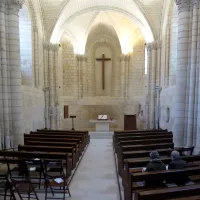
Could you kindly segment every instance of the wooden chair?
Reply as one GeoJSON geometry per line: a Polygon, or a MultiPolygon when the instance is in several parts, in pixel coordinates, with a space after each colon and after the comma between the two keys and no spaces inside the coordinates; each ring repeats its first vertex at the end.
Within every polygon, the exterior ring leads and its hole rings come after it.
{"type": "Polygon", "coordinates": [[[35,199],[39,200],[39,199],[35,191],[36,185],[33,185],[30,178],[29,173],[25,160],[21,160],[17,159],[7,160],[6,158],[6,161],[8,169],[8,179],[10,182],[12,187],[13,193],[16,192],[21,200],[22,200],[25,198],[32,199],[30,198],[35,199]],[[18,166],[18,171],[17,173],[15,169],[14,172],[11,168],[12,165],[14,165],[18,166]],[[18,178],[17,176],[18,173],[18,178]]]}
{"type": "Polygon", "coordinates": [[[55,193],[59,193],[62,192],[63,194],[63,198],[56,197],[53,199],[61,199],[65,200],[66,191],[68,193],[71,198],[71,196],[70,191],[68,185],[66,175],[63,169],[64,169],[62,160],[45,160],[43,161],[44,167],[45,185],[45,200],[49,199],[48,198],[52,199],[52,197],[48,197],[47,192],[48,194],[48,191],[49,187],[53,196],[54,196],[55,193]]]}

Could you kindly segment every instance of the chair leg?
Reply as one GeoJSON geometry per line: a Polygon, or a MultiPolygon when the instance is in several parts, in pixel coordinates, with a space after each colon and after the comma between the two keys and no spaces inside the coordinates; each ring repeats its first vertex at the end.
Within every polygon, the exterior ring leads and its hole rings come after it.
{"type": "Polygon", "coordinates": [[[39,190],[41,185],[41,180],[42,172],[40,170],[40,174],[39,183],[39,190]]]}
{"type": "Polygon", "coordinates": [[[70,198],[71,196],[71,194],[69,189],[68,184],[66,185],[69,196],[70,198]]]}

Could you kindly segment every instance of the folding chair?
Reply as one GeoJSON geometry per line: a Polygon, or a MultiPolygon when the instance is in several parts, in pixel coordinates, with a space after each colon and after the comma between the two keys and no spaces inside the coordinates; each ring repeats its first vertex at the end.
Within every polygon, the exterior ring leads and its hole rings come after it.
{"type": "Polygon", "coordinates": [[[28,159],[30,160],[26,160],[26,164],[29,172],[29,175],[32,181],[34,179],[39,179],[39,184],[38,182],[39,188],[40,189],[42,177],[43,174],[43,180],[44,178],[44,170],[42,162],[39,158],[39,160],[28,159]],[[39,177],[37,175],[38,173],[39,177]]]}
{"type": "Polygon", "coordinates": [[[45,200],[50,199],[61,199],[65,200],[66,191],[68,193],[70,197],[72,197],[71,196],[67,181],[66,174],[65,174],[62,160],[45,160],[43,161],[44,167],[45,185],[45,200]],[[55,193],[60,193],[63,192],[63,198],[57,197],[54,196],[55,193]],[[53,196],[49,197],[48,196],[49,195],[47,195],[49,187],[53,196]]]}
{"type": "Polygon", "coordinates": [[[28,198],[29,200],[32,199],[30,198],[39,200],[39,199],[35,191],[36,185],[33,185],[31,181],[25,160],[13,159],[7,160],[6,158],[6,162],[8,167],[8,179],[10,182],[12,186],[12,190],[17,193],[20,199],[21,200],[25,199],[23,198],[28,198]],[[18,167],[18,172],[14,171],[9,167],[12,165],[17,165],[18,167]],[[17,178],[17,174],[19,175],[17,178]]]}

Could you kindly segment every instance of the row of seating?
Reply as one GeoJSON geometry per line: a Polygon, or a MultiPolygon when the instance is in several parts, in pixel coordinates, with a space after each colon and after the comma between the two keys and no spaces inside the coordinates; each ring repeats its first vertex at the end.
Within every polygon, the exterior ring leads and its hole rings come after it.
{"type": "Polygon", "coordinates": [[[150,160],[148,156],[151,151],[155,150],[159,152],[161,156],[160,159],[163,163],[168,164],[171,162],[170,153],[175,149],[173,143],[172,139],[173,137],[171,132],[167,132],[167,130],[145,130],[147,131],[119,132],[115,132],[113,139],[113,143],[118,160],[118,169],[119,173],[122,177],[122,181],[124,188],[124,200],[132,200],[133,194],[136,199],[140,200],[143,199],[165,199],[178,198],[186,196],[194,196],[194,191],[198,190],[199,187],[197,183],[200,179],[199,166],[200,156],[194,156],[188,155],[183,156],[183,151],[189,151],[189,154],[192,154],[194,147],[188,148],[181,147],[176,149],[180,151],[182,159],[188,162],[189,164],[187,169],[177,170],[172,170],[152,172],[142,172],[142,168],[148,164],[150,160]],[[174,180],[174,177],[178,177],[186,173],[195,184],[196,185],[190,186],[182,186],[183,194],[179,189],[181,187],[168,188],[168,185],[164,184],[161,186],[155,188],[145,185],[145,182],[154,181],[158,179],[167,180],[174,180]]]}
{"type": "MultiPolygon", "coordinates": [[[[72,171],[76,168],[77,164],[90,141],[90,137],[87,131],[71,131],[49,130],[37,130],[37,132],[32,132],[29,134],[24,134],[24,145],[18,145],[18,151],[0,151],[1,161],[8,164],[8,159],[10,166],[17,165],[19,170],[23,168],[28,170],[22,173],[25,174],[22,178],[25,178],[28,184],[28,181],[34,179],[39,179],[38,185],[40,190],[42,182],[44,183],[45,189],[45,199],[49,198],[48,197],[48,189],[50,189],[53,196],[57,187],[59,188],[58,192],[62,191],[63,195],[64,200],[66,191],[71,196],[68,186],[68,182],[72,173],[72,171]],[[38,172],[36,177],[31,176],[34,172],[38,172]],[[60,181],[62,182],[56,182],[56,180],[60,181]]],[[[17,191],[15,185],[11,186],[17,191]]],[[[14,179],[9,181],[13,184],[14,179]]],[[[18,176],[16,181],[22,176],[18,176]]],[[[31,192],[36,193],[32,189],[31,192]]],[[[11,172],[11,169],[6,171],[11,172]]]]}

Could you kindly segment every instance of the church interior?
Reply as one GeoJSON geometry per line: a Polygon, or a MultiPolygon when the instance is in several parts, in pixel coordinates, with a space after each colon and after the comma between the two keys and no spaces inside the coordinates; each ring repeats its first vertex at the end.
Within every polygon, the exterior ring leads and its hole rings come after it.
{"type": "Polygon", "coordinates": [[[3,191],[2,199],[24,199],[22,193],[26,193],[30,199],[30,192],[38,199],[56,198],[78,200],[102,199],[109,200],[170,200],[200,199],[200,66],[200,0],[0,0],[0,140],[1,144],[0,155],[0,196],[1,194],[1,181],[7,183],[3,191]],[[146,171],[148,163],[157,160],[165,164],[167,170],[163,171],[150,172],[146,171]],[[189,182],[179,185],[179,183],[169,185],[167,177],[183,177],[187,172],[189,182]],[[168,169],[169,163],[176,158],[187,162],[187,168],[178,168],[168,169]],[[162,185],[151,188],[146,183],[150,180],[155,183],[158,178],[163,178],[162,185]],[[16,178],[12,175],[16,166],[20,172],[16,178]],[[51,166],[60,166],[55,169],[50,176],[51,166]],[[53,191],[56,186],[60,189],[56,195],[53,191]],[[38,183],[35,188],[32,178],[38,183]],[[55,175],[59,168],[60,175],[55,175]],[[23,187],[28,183],[29,189],[23,187]],[[38,171],[38,175],[31,176],[38,171]]]}

